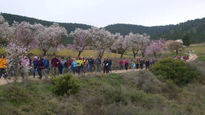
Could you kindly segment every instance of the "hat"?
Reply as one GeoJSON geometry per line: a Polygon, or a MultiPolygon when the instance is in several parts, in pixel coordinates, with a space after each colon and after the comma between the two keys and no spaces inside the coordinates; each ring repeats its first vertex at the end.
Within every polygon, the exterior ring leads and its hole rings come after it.
{"type": "Polygon", "coordinates": [[[38,59],[38,57],[36,56],[34,56],[34,59],[38,59]]]}

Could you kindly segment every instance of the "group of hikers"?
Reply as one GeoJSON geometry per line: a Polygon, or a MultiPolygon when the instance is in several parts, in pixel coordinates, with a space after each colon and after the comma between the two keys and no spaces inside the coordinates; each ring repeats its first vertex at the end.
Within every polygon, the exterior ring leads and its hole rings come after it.
{"type": "Polygon", "coordinates": [[[128,70],[130,66],[132,69],[136,69],[134,68],[139,69],[143,69],[146,68],[147,69],[151,66],[149,65],[153,65],[154,64],[156,60],[152,58],[153,59],[148,59],[138,58],[135,60],[131,59],[131,63],[129,60],[130,59],[124,59],[126,60],[121,59],[119,63],[120,67],[120,70],[122,70],[124,66],[125,70],[128,70]]]}
{"type": "MultiPolygon", "coordinates": [[[[48,79],[48,75],[51,74],[55,77],[56,75],[60,74],[64,74],[65,72],[69,72],[74,74],[78,73],[77,74],[88,72],[92,72],[96,71],[97,72],[101,72],[101,64],[103,67],[103,71],[104,73],[108,73],[111,71],[112,61],[110,58],[104,58],[104,60],[102,62],[100,58],[98,58],[94,59],[91,55],[91,57],[85,57],[87,58],[82,57],[74,58],[68,57],[68,59],[66,59],[63,57],[58,57],[54,56],[51,58],[46,57],[48,56],[34,56],[32,60],[30,57],[30,56],[25,55],[21,60],[19,63],[20,68],[19,66],[20,73],[23,79],[28,79],[29,74],[33,73],[32,74],[34,79],[35,78],[37,73],[39,75],[39,79],[42,79],[42,76],[45,76],[46,79],[48,79]]],[[[9,78],[15,74],[17,74],[14,69],[14,68],[11,63],[13,62],[11,61],[9,61],[3,54],[0,58],[0,78],[3,76],[6,80],[7,76],[9,78]]]]}
{"type": "MultiPolygon", "coordinates": [[[[24,56],[23,57],[19,63],[19,72],[15,72],[15,70],[11,63],[13,62],[9,60],[4,56],[6,55],[2,55],[0,58],[0,79],[3,75],[4,78],[12,78],[10,77],[15,75],[14,74],[20,73],[20,74],[24,79],[28,79],[28,76],[32,74],[34,79],[35,78],[37,73],[39,77],[41,80],[43,75],[47,80],[50,73],[54,77],[59,74],[63,74],[69,72],[69,73],[78,74],[89,72],[101,72],[102,68],[104,73],[108,73],[112,71],[112,59],[108,58],[101,59],[99,57],[95,59],[91,56],[92,57],[79,57],[75,58],[67,57],[69,58],[62,57],[58,57],[54,56],[50,58],[46,56],[33,56],[33,58],[30,58],[32,57],[26,55],[24,56]]],[[[124,70],[133,69],[147,69],[153,64],[156,62],[156,59],[151,58],[151,59],[145,58],[147,59],[141,58],[140,57],[136,59],[121,59],[119,62],[119,69],[121,70],[126,69],[124,70]]],[[[187,60],[188,56],[177,56],[173,58],[176,59],[187,60]]]]}
{"type": "Polygon", "coordinates": [[[174,59],[177,59],[183,61],[187,61],[189,58],[190,57],[185,55],[183,56],[174,56],[174,59]]]}

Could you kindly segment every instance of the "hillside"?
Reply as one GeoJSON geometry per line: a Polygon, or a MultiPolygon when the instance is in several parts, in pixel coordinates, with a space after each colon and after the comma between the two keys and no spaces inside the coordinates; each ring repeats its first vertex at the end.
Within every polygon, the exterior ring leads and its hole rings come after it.
{"type": "MultiPolygon", "coordinates": [[[[9,24],[12,24],[14,21],[19,22],[26,21],[32,24],[37,23],[39,23],[45,26],[49,26],[53,24],[54,22],[42,20],[37,19],[23,16],[16,15],[4,13],[2,13],[2,15],[5,19],[6,20],[7,20],[9,24]]],[[[91,27],[92,26],[84,24],[70,23],[57,23],[60,25],[66,28],[67,32],[70,33],[70,32],[75,30],[77,28],[87,29],[91,27]]],[[[72,39],[68,40],[70,39],[65,39],[63,43],[66,44],[72,42],[72,39]]]]}
{"type": "MultiPolygon", "coordinates": [[[[122,35],[126,35],[131,32],[136,33],[146,33],[151,36],[151,39],[157,39],[161,38],[170,39],[181,39],[183,35],[189,35],[193,43],[198,43],[205,42],[205,18],[203,18],[201,19],[191,20],[186,22],[175,25],[156,26],[148,27],[139,25],[125,24],[115,24],[106,26],[105,29],[113,33],[121,33],[122,35]]],[[[13,21],[21,22],[22,21],[26,21],[32,24],[35,23],[40,23],[47,26],[51,25],[54,22],[49,21],[39,20],[40,19],[31,18],[23,16],[16,15],[4,13],[2,13],[2,14],[7,21],[11,24],[13,23],[13,21]]],[[[91,27],[90,25],[74,23],[58,23],[62,26],[66,28],[68,33],[69,33],[77,28],[87,29],[91,27]]],[[[72,40],[71,38],[69,42],[67,38],[64,42],[64,44],[72,42],[72,40]]]]}
{"type": "Polygon", "coordinates": [[[113,33],[122,33],[120,34],[124,35],[128,34],[129,32],[138,33],[146,33],[150,35],[151,37],[151,39],[157,39],[161,38],[170,39],[181,39],[185,34],[189,36],[194,44],[195,43],[205,42],[205,18],[202,19],[191,20],[183,23],[182,23],[175,25],[158,26],[148,27],[136,25],[126,24],[119,24],[109,25],[105,27],[106,29],[107,30],[113,33]]]}

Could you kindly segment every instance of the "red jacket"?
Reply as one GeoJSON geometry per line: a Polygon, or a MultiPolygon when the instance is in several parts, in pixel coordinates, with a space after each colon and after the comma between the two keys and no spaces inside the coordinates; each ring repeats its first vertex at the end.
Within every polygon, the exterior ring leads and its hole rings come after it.
{"type": "Polygon", "coordinates": [[[59,65],[59,60],[57,58],[53,58],[51,61],[52,67],[58,67],[59,65]]]}
{"type": "Polygon", "coordinates": [[[124,64],[123,60],[120,60],[119,64],[122,65],[124,64]]]}

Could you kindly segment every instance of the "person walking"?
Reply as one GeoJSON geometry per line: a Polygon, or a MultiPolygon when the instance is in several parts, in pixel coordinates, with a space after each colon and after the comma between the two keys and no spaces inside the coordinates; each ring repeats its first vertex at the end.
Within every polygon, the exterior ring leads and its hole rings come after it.
{"type": "Polygon", "coordinates": [[[44,75],[46,79],[47,80],[48,80],[48,76],[50,68],[50,66],[49,59],[46,57],[43,58],[43,62],[44,68],[42,70],[42,77],[44,75]]]}
{"type": "Polygon", "coordinates": [[[109,57],[108,59],[108,74],[111,70],[112,72],[112,61],[109,57]]]}
{"type": "Polygon", "coordinates": [[[61,67],[60,72],[63,76],[64,74],[64,73],[66,66],[66,62],[67,62],[64,58],[63,56],[60,61],[60,67],[61,65],[60,69],[61,67]]]}
{"type": "Polygon", "coordinates": [[[37,65],[37,69],[39,76],[40,81],[42,78],[42,72],[44,68],[45,70],[44,59],[42,57],[39,57],[38,61],[39,60],[37,65]]]}
{"type": "Polygon", "coordinates": [[[131,63],[132,69],[135,69],[136,65],[134,61],[135,60],[131,60],[131,63]]]}
{"type": "Polygon", "coordinates": [[[38,61],[38,57],[36,56],[34,56],[33,63],[33,78],[35,78],[36,74],[38,61]]]}
{"type": "Polygon", "coordinates": [[[8,62],[8,61],[3,54],[0,59],[0,79],[2,76],[6,79],[7,78],[7,74],[6,69],[8,62]]]}
{"type": "Polygon", "coordinates": [[[76,61],[77,67],[77,71],[78,75],[80,75],[82,62],[81,58],[78,58],[76,61]]]}
{"type": "Polygon", "coordinates": [[[67,62],[68,66],[67,64],[68,72],[70,72],[72,71],[72,63],[73,61],[71,57],[69,57],[67,62]]]}
{"type": "Polygon", "coordinates": [[[29,72],[30,66],[29,68],[30,62],[30,61],[28,57],[26,56],[24,56],[21,61],[21,75],[23,80],[28,80],[29,72]]]}
{"type": "Polygon", "coordinates": [[[143,69],[144,67],[144,60],[142,58],[140,61],[140,68],[143,69]]]}
{"type": "Polygon", "coordinates": [[[86,61],[84,57],[81,57],[82,64],[81,65],[81,69],[84,74],[85,72],[85,67],[84,69],[86,61]]]}
{"type": "Polygon", "coordinates": [[[145,62],[146,69],[148,69],[150,65],[150,62],[148,58],[145,62]]]}
{"type": "Polygon", "coordinates": [[[98,57],[95,62],[96,64],[96,69],[97,67],[96,72],[100,72],[101,71],[100,67],[101,69],[100,64],[101,66],[101,61],[100,57],[98,57]]]}
{"type": "Polygon", "coordinates": [[[122,58],[119,62],[120,68],[120,70],[123,70],[124,62],[122,58]]]}
{"type": "Polygon", "coordinates": [[[59,66],[59,59],[55,56],[54,55],[52,60],[51,61],[53,76],[55,77],[57,73],[57,70],[59,66]]]}
{"type": "Polygon", "coordinates": [[[77,64],[75,58],[74,58],[72,62],[72,67],[73,73],[74,75],[77,71],[77,64]]]}
{"type": "Polygon", "coordinates": [[[139,69],[140,67],[140,58],[138,58],[136,62],[136,68],[139,69]]]}
{"type": "Polygon", "coordinates": [[[104,73],[108,73],[109,72],[108,65],[109,67],[108,59],[104,58],[103,65],[103,71],[104,73]]]}
{"type": "Polygon", "coordinates": [[[89,67],[89,72],[93,72],[94,62],[94,60],[92,56],[88,59],[89,67]]]}
{"type": "Polygon", "coordinates": [[[129,64],[129,60],[127,58],[125,61],[125,69],[128,70],[129,64]]]}

